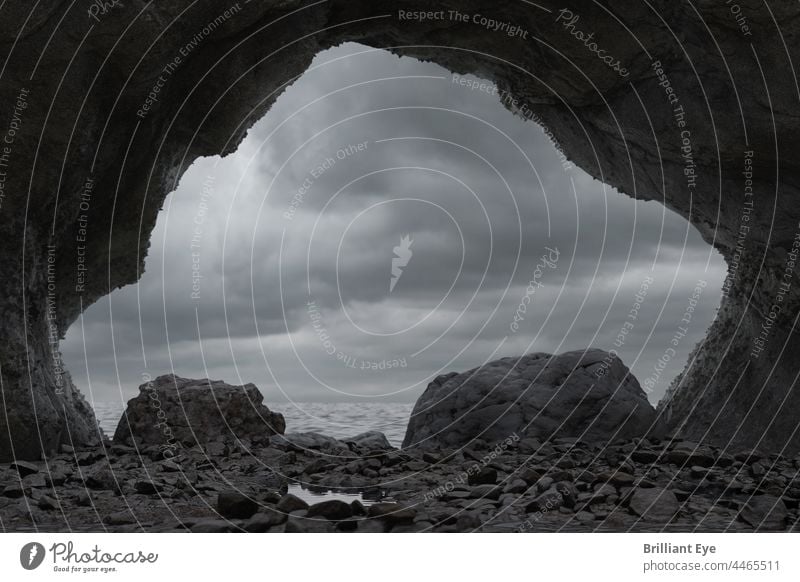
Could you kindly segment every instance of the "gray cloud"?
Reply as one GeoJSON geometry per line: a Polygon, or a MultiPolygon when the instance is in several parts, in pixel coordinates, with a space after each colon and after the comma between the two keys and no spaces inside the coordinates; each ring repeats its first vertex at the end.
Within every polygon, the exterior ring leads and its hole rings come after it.
{"type": "Polygon", "coordinates": [[[460,86],[440,67],[348,44],[319,55],[311,70],[283,94],[270,113],[253,127],[236,154],[199,160],[187,171],[159,217],[144,275],[138,285],[119,290],[89,309],[69,332],[61,347],[76,382],[100,402],[132,397],[144,371],[257,383],[271,400],[340,400],[361,397],[413,401],[436,374],[471,367],[488,360],[529,351],[563,351],[593,346],[611,350],[645,277],[654,277],[634,327],[617,351],[642,381],[670,344],[698,278],[708,282],[687,334],[650,395],[653,402],[662,394],[714,317],[726,268],[721,259],[683,219],[655,203],[636,202],[576,169],[564,171],[558,153],[539,127],[512,115],[492,96],[460,86]],[[509,326],[546,247],[559,249],[559,263],[542,271],[535,297],[515,333],[509,326]],[[412,238],[412,256],[393,292],[389,291],[393,252],[405,234],[412,238]],[[199,269],[199,299],[191,298],[194,268],[199,269]],[[314,301],[318,310],[310,314],[307,302],[314,301]]]}

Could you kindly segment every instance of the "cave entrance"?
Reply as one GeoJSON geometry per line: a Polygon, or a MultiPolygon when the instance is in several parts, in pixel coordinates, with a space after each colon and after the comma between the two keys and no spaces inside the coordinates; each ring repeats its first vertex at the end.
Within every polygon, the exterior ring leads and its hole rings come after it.
{"type": "Polygon", "coordinates": [[[139,283],[114,292],[89,308],[71,328],[61,348],[75,381],[93,402],[107,429],[145,377],[168,373],[259,385],[269,402],[412,403],[434,376],[534,350],[555,353],[592,346],[618,352],[656,402],[684,366],[691,348],[701,340],[718,307],[726,265],[686,220],[657,203],[635,200],[592,178],[568,160],[555,135],[536,115],[491,83],[476,77],[453,74],[437,65],[350,43],[320,53],[305,74],[285,90],[266,116],[255,124],[234,155],[196,159],[167,199],[154,232],[144,274],[139,283]]]}

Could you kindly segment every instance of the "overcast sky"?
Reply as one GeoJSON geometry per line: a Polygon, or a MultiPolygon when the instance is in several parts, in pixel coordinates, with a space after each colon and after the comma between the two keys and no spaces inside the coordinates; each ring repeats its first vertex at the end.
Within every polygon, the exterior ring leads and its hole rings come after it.
{"type": "Polygon", "coordinates": [[[725,266],[720,258],[683,219],[654,202],[636,202],[574,168],[567,169],[542,128],[509,113],[490,92],[460,86],[443,68],[351,44],[321,53],[310,70],[288,89],[232,156],[197,159],[166,202],[157,224],[141,282],[117,291],[90,308],[70,329],[61,347],[74,381],[93,401],[122,403],[136,394],[144,373],[218,378],[233,384],[253,382],[263,390],[268,402],[376,399],[413,402],[437,374],[465,370],[500,357],[530,352],[558,353],[589,346],[611,350],[645,279],[654,280],[619,353],[643,385],[666,350],[677,350],[655,383],[649,399],[655,403],[684,365],[692,347],[701,340],[718,307],[725,266]],[[698,279],[708,281],[684,338],[671,344],[698,279]],[[512,323],[532,279],[536,284],[525,309],[512,323]],[[391,291],[393,257],[401,273],[391,291]]]}

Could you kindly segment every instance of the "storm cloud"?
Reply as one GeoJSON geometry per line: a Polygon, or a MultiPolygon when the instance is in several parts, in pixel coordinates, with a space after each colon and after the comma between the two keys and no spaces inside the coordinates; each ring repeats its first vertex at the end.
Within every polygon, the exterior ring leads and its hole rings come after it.
{"type": "Polygon", "coordinates": [[[726,269],[722,260],[683,219],[654,202],[634,201],[565,162],[543,128],[507,111],[488,85],[467,86],[457,77],[435,65],[351,44],[321,53],[308,72],[283,93],[267,116],[255,124],[234,155],[197,159],[168,198],[153,235],[145,272],[139,283],[117,291],[88,309],[69,331],[61,349],[76,384],[96,402],[124,401],[134,395],[143,375],[168,373],[258,384],[270,402],[372,399],[412,402],[437,374],[468,369],[499,357],[537,351],[557,353],[588,347],[616,350],[641,382],[652,380],[651,400],[656,403],[714,318],[726,269]],[[667,352],[670,357],[654,382],[654,371],[667,352]]]}

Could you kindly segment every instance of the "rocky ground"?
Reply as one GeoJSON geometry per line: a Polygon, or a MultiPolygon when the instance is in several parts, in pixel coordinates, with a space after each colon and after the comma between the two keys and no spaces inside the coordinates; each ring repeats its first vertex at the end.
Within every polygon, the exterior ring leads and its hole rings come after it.
{"type": "Polygon", "coordinates": [[[0,524],[4,531],[35,531],[349,532],[680,531],[800,531],[800,457],[792,459],[752,451],[735,453],[668,440],[631,440],[604,447],[563,439],[543,443],[531,438],[510,438],[490,448],[479,440],[465,448],[435,451],[392,449],[380,433],[368,433],[346,443],[311,433],[271,437],[270,444],[242,442],[234,446],[219,442],[182,449],[173,457],[165,460],[162,447],[150,446],[139,450],[110,442],[96,449],[73,451],[68,448],[45,463],[17,462],[0,466],[0,524]],[[310,505],[286,491],[290,482],[349,492],[358,490],[377,503],[324,500],[310,505]]]}

